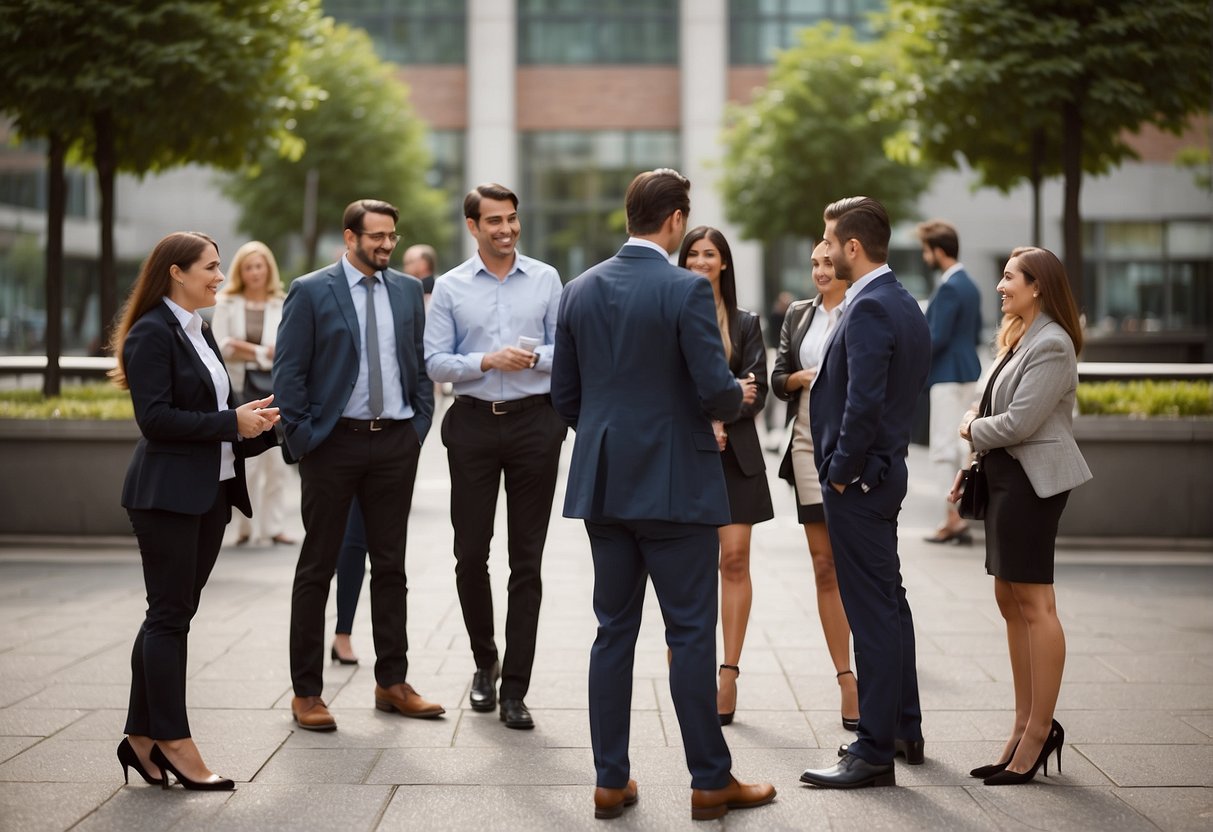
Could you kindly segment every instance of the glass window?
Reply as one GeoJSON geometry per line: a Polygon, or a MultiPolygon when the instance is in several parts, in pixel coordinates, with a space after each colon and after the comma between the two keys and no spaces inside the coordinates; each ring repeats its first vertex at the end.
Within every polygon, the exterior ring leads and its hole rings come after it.
{"type": "Polygon", "coordinates": [[[323,11],[339,22],[365,29],[372,39],[381,59],[403,64],[463,64],[466,60],[466,0],[323,0],[323,11]]]}
{"type": "Polygon", "coordinates": [[[664,166],[677,167],[679,159],[678,133],[671,131],[622,131],[588,132],[562,131],[521,133],[519,149],[522,185],[519,190],[522,235],[520,247],[525,253],[555,266],[566,283],[594,264],[613,255],[626,238],[624,199],[626,188],[638,172],[664,166]]]}
{"type": "Polygon", "coordinates": [[[449,217],[456,231],[444,246],[437,250],[437,274],[442,274],[462,262],[465,231],[463,211],[465,158],[465,133],[458,130],[431,130],[427,134],[432,161],[432,166],[426,177],[429,186],[443,190],[449,203],[449,217]]]}
{"type": "Polygon", "coordinates": [[[518,0],[518,60],[520,64],[676,64],[678,60],[678,0],[518,0]]]}
{"type": "Polygon", "coordinates": [[[778,51],[796,45],[799,29],[827,20],[852,27],[859,37],[866,38],[874,35],[868,14],[885,9],[884,0],[729,0],[729,57],[731,65],[760,65],[772,63],[778,51]]]}

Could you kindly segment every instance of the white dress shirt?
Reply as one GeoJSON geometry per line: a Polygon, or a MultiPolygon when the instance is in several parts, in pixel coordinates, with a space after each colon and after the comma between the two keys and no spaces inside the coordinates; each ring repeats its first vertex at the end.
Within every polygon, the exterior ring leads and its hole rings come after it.
{"type": "MultiPolygon", "coordinates": [[[[189,312],[166,296],[164,301],[181,324],[193,348],[209,372],[216,394],[216,409],[221,412],[229,409],[228,400],[230,393],[230,380],[222,362],[203,337],[203,320],[197,312],[189,312]]],[[[221,446],[220,474],[219,478],[221,482],[235,477],[235,456],[232,443],[224,441],[221,446]]]]}

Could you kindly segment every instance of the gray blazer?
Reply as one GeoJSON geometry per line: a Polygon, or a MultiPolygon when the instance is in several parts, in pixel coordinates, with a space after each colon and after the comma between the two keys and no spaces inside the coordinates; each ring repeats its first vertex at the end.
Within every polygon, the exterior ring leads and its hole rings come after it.
{"type": "Polygon", "coordinates": [[[1002,447],[1021,464],[1038,497],[1046,498],[1076,487],[1091,479],[1092,475],[1074,439],[1072,422],[1078,378],[1076,357],[1071,339],[1062,327],[1043,312],[1023,336],[1013,356],[996,379],[991,402],[991,416],[974,420],[969,427],[973,446],[979,453],[1002,447]]]}

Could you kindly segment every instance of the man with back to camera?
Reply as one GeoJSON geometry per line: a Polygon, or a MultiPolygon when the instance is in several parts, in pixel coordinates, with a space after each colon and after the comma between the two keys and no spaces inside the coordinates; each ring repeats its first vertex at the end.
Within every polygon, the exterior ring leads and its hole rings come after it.
{"type": "Polygon", "coordinates": [[[899,282],[886,262],[891,230],[888,216],[882,204],[868,197],[850,197],[831,204],[825,209],[825,240],[836,277],[848,283],[842,316],[825,346],[819,370],[810,390],[811,430],[840,594],[854,636],[860,711],[857,739],[839,750],[840,760],[833,768],[804,771],[800,781],[823,788],[848,788],[895,785],[894,756],[902,753],[911,765],[924,761],[912,617],[901,578],[896,524],[909,481],[906,460],[916,402],[925,382],[930,364],[930,333],[916,300],[899,282]]]}
{"type": "Polygon", "coordinates": [[[415,244],[406,249],[403,256],[403,271],[421,281],[427,308],[435,286],[436,261],[436,250],[428,244],[415,244]]]}
{"type": "Polygon", "coordinates": [[[323,701],[325,608],[353,497],[358,497],[365,523],[371,568],[370,588],[375,660],[375,707],[418,719],[443,715],[443,707],[426,701],[407,683],[406,584],[405,558],[407,526],[421,443],[430,427],[434,394],[423,363],[424,308],[420,283],[387,267],[397,239],[398,210],[387,202],[362,198],[348,205],[343,216],[346,252],[338,262],[293,281],[284,305],[273,364],[273,384],[282,413],[288,453],[299,462],[302,516],[306,532],[299,555],[292,592],[290,646],[294,721],[305,730],[334,730],[337,724],[323,701]]]}
{"type": "Polygon", "coordinates": [[[550,396],[553,340],[562,285],[556,269],[516,251],[520,230],[516,194],[499,184],[482,184],[468,193],[463,203],[468,231],[477,242],[477,253],[437,281],[427,320],[425,337],[426,369],[435,382],[453,382],[455,399],[443,420],[441,434],[448,451],[457,589],[476,668],[468,697],[473,711],[490,712],[497,707],[497,682],[500,677],[500,718],[508,728],[531,729],[535,723],[523,700],[530,685],[542,591],[541,564],[566,426],[553,409],[550,396]],[[505,663],[500,663],[494,635],[493,603],[488,564],[498,493],[504,475],[507,504],[509,577],[505,663]]]}
{"type": "Polygon", "coordinates": [[[684,236],[689,208],[689,181],[675,170],[661,169],[637,175],[626,192],[628,240],[616,256],[595,266],[566,286],[560,307],[552,379],[552,404],[577,434],[569,473],[564,515],[584,519],[591,545],[594,573],[593,603],[599,626],[589,665],[589,716],[596,771],[595,817],[613,818],[638,801],[638,786],[630,777],[628,750],[634,655],[647,579],[651,576],[666,625],[666,639],[671,651],[670,686],[692,781],[692,818],[707,819],[772,802],[776,792],[770,784],[741,785],[731,774],[732,761],[716,712],[717,527],[731,522],[718,448],[710,420],[730,421],[757,395],[753,382],[734,379],[725,360],[710,282],[668,262],[684,236]]]}
{"type": "MultiPolygon", "coordinates": [[[[982,370],[976,347],[981,340],[982,322],[980,292],[958,259],[959,247],[957,230],[942,220],[931,220],[917,226],[924,264],[929,268],[942,270],[939,283],[930,300],[925,313],[931,336],[931,367],[927,382],[930,400],[929,456],[934,480],[945,495],[969,452],[968,443],[958,437],[957,427],[976,396],[975,384],[982,370]]],[[[944,498],[945,519],[934,535],[925,538],[926,542],[971,544],[972,537],[956,506],[944,498]]]]}

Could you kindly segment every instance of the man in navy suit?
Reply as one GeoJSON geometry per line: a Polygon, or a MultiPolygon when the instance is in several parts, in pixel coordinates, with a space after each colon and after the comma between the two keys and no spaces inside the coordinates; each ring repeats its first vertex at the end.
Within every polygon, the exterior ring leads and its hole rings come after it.
{"type": "Polygon", "coordinates": [[[731,421],[757,395],[754,386],[732,377],[724,356],[710,283],[668,261],[686,232],[690,183],[676,171],[662,169],[639,174],[628,188],[625,207],[630,238],[616,256],[595,266],[567,285],[560,302],[550,391],[555,409],[577,433],[568,480],[564,516],[584,519],[590,539],[595,575],[593,602],[599,626],[589,663],[589,714],[597,777],[595,816],[615,818],[638,799],[628,757],[633,664],[647,577],[652,577],[666,625],[666,640],[671,650],[670,685],[692,780],[692,817],[711,818],[773,800],[773,786],[739,784],[731,775],[731,756],[721,731],[715,703],[715,640],[718,546],[717,527],[731,522],[723,473],[710,420],[731,421]]]}
{"type": "MultiPolygon", "coordinates": [[[[968,452],[968,443],[958,437],[958,426],[975,399],[975,383],[982,371],[976,345],[981,341],[982,320],[980,292],[958,259],[959,247],[957,230],[942,220],[931,220],[916,227],[927,268],[941,270],[942,276],[926,310],[926,318],[931,334],[932,359],[928,381],[930,404],[930,459],[934,479],[943,494],[949,489],[968,452]]],[[[933,543],[971,543],[972,538],[955,505],[944,498],[945,520],[934,535],[925,539],[933,543]]]]}
{"type": "Polygon", "coordinates": [[[895,784],[894,753],[903,753],[910,763],[922,762],[921,716],[916,675],[913,621],[902,582],[897,547],[897,520],[907,489],[906,459],[915,405],[926,379],[930,361],[930,334],[917,302],[898,281],[886,262],[890,232],[889,218],[883,206],[869,197],[851,197],[831,204],[825,210],[825,241],[838,278],[848,283],[843,314],[825,348],[821,365],[810,391],[811,430],[840,593],[855,641],[860,707],[858,738],[840,751],[842,758],[833,768],[805,771],[800,780],[819,787],[844,788],[895,784]]]}
{"type": "Polygon", "coordinates": [[[305,530],[293,586],[290,631],[290,654],[293,689],[292,715],[302,729],[331,730],[337,726],[323,701],[324,620],[327,598],[353,497],[357,496],[364,516],[371,567],[370,589],[375,650],[375,707],[413,717],[430,718],[443,714],[442,706],[424,701],[407,682],[406,587],[405,559],[407,524],[421,443],[431,424],[434,388],[425,372],[423,356],[424,306],[421,283],[387,266],[397,240],[398,210],[387,202],[365,199],[349,204],[344,215],[345,254],[337,263],[293,281],[284,305],[272,370],[289,456],[299,461],[305,530]]]}

